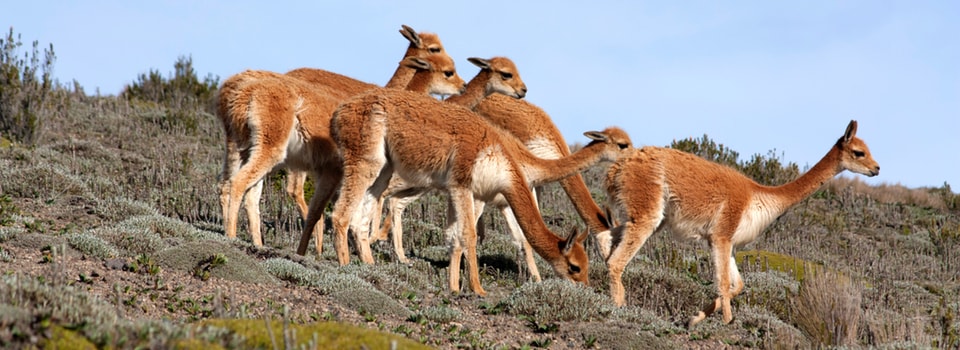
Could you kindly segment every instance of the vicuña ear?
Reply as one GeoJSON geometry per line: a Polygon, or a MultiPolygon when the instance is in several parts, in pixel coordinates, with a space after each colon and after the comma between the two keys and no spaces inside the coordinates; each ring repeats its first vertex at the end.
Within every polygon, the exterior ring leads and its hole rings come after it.
{"type": "Polygon", "coordinates": [[[845,143],[851,141],[856,134],[857,128],[857,124],[856,120],[851,120],[846,129],[843,139],[845,143]]]}
{"type": "Polygon", "coordinates": [[[421,70],[431,70],[431,65],[427,60],[420,58],[411,56],[406,58],[400,63],[404,66],[421,70]]]}
{"type": "Polygon", "coordinates": [[[604,133],[597,131],[589,131],[584,133],[585,136],[593,140],[600,141],[607,141],[609,136],[604,133]]]}
{"type": "Polygon", "coordinates": [[[469,60],[468,61],[472,63],[482,69],[491,69],[491,66],[489,60],[484,59],[480,58],[472,57],[467,59],[469,60]]]}
{"type": "Polygon", "coordinates": [[[418,48],[422,48],[422,42],[419,36],[415,30],[410,27],[406,25],[402,25],[400,32],[406,39],[410,41],[411,45],[412,45],[418,48]]]}
{"type": "Polygon", "coordinates": [[[562,251],[563,255],[569,255],[575,245],[578,241],[578,233],[576,228],[572,228],[570,233],[566,239],[564,246],[562,251]]]}

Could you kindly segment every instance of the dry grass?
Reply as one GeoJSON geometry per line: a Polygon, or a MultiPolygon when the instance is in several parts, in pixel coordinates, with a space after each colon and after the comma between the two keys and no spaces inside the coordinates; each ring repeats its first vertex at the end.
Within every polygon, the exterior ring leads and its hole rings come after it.
{"type": "Polygon", "coordinates": [[[857,344],[858,329],[862,316],[862,296],[861,287],[846,276],[826,269],[822,269],[810,274],[801,282],[798,295],[794,298],[792,306],[793,322],[810,337],[822,345],[835,346],[849,346],[857,344]]]}

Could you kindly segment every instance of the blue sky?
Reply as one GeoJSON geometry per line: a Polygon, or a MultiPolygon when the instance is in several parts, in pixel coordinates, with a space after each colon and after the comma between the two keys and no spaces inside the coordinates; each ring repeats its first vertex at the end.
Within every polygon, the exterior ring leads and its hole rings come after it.
{"type": "Polygon", "coordinates": [[[581,133],[614,125],[627,129],[636,145],[667,145],[674,139],[706,135],[745,156],[773,151],[803,168],[818,162],[852,119],[859,120],[859,136],[864,139],[883,168],[879,177],[862,179],[869,183],[901,184],[910,187],[952,185],[956,193],[960,187],[960,28],[960,1],[807,1],[790,3],[777,1],[676,1],[522,1],[448,2],[426,1],[157,1],[104,1],[82,2],[20,1],[3,5],[0,23],[12,26],[25,42],[53,43],[57,56],[54,75],[62,82],[78,81],[89,93],[116,94],[139,74],[152,68],[168,73],[179,55],[190,55],[200,76],[210,73],[223,79],[248,68],[285,72],[298,67],[319,67],[378,84],[386,83],[407,44],[397,31],[403,23],[421,31],[438,33],[465,80],[477,73],[466,57],[508,56],[515,61],[529,89],[527,99],[547,110],[570,144],[588,140],[581,133]]]}

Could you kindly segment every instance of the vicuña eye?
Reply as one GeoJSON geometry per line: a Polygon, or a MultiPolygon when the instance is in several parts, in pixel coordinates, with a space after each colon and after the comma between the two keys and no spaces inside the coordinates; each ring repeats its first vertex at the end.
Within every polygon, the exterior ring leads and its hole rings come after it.
{"type": "Polygon", "coordinates": [[[512,73],[506,72],[502,72],[500,73],[503,79],[512,79],[513,75],[512,73]]]}
{"type": "Polygon", "coordinates": [[[857,158],[861,158],[865,156],[865,152],[861,151],[854,150],[853,153],[857,158]]]}
{"type": "Polygon", "coordinates": [[[570,274],[576,274],[580,273],[581,269],[579,266],[573,265],[569,265],[569,270],[570,274]]]}
{"type": "Polygon", "coordinates": [[[449,78],[453,76],[455,73],[452,71],[445,71],[444,73],[445,77],[449,78]]]}
{"type": "Polygon", "coordinates": [[[432,53],[438,53],[442,51],[442,48],[438,47],[432,47],[428,48],[428,51],[432,53]]]}
{"type": "Polygon", "coordinates": [[[620,149],[625,149],[629,147],[629,144],[623,143],[622,143],[618,144],[618,145],[620,149]]]}

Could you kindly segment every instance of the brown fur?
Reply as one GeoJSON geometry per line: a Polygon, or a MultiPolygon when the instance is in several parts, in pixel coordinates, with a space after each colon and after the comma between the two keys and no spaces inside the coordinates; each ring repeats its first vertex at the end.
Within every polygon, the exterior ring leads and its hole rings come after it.
{"type": "Polygon", "coordinates": [[[624,305],[625,297],[621,277],[624,269],[651,234],[665,226],[679,237],[701,238],[707,240],[712,250],[719,297],[707,304],[701,312],[689,320],[690,327],[721,308],[725,324],[732,320],[730,301],[743,290],[743,282],[732,257],[733,248],[753,241],[762,230],[786,210],[818,189],[825,182],[845,170],[870,176],[879,174],[879,167],[863,141],[855,136],[857,124],[852,120],[844,135],[814,167],[793,182],[777,187],[760,185],[731,168],[707,161],[694,155],[667,148],[649,147],[633,150],[610,167],[606,181],[611,207],[617,211],[617,220],[623,224],[597,235],[609,268],[610,288],[612,297],[617,305],[624,305]]]}
{"type": "MultiPolygon", "coordinates": [[[[464,93],[460,95],[449,97],[445,102],[462,106],[469,109],[473,108],[488,96],[495,93],[501,94],[508,98],[521,98],[525,96],[527,89],[521,78],[515,65],[510,59],[503,57],[495,57],[488,60],[470,57],[469,61],[481,68],[477,75],[468,83],[464,93]]],[[[388,232],[392,232],[395,256],[401,263],[410,263],[405,255],[402,240],[402,226],[400,221],[405,206],[427,192],[431,188],[412,188],[399,177],[393,177],[387,189],[381,198],[381,202],[386,201],[388,219],[384,223],[377,234],[372,234],[372,239],[382,240],[387,238],[388,232]]],[[[373,223],[379,222],[379,211],[374,211],[373,223]]],[[[531,260],[533,252],[528,249],[531,260]]],[[[483,211],[481,206],[477,212],[483,211]]]]}
{"type": "MultiPolygon", "coordinates": [[[[515,136],[541,158],[558,158],[570,155],[570,151],[564,138],[547,113],[535,105],[526,101],[495,94],[479,101],[472,109],[493,124],[502,128],[515,136]]],[[[601,232],[609,229],[608,219],[593,199],[581,175],[575,174],[559,181],[578,213],[587,225],[589,232],[601,232]]],[[[387,192],[387,218],[375,239],[387,239],[388,231],[392,235],[394,251],[398,261],[408,263],[402,244],[402,227],[401,220],[404,208],[418,198],[423,193],[405,193],[401,196],[389,195],[405,190],[392,183],[387,192]]],[[[516,225],[509,207],[501,200],[491,203],[501,211],[508,221],[508,226],[515,239],[515,244],[523,251],[532,281],[541,280],[531,249],[516,225]]],[[[478,213],[483,210],[479,207],[478,213]]]]}
{"type": "MultiPolygon", "coordinates": [[[[340,100],[331,96],[325,88],[316,86],[292,77],[264,71],[245,71],[231,81],[238,82],[230,88],[229,95],[221,96],[221,112],[227,115],[229,120],[242,120],[246,131],[246,138],[238,138],[236,134],[227,137],[233,140],[239,157],[235,168],[224,167],[225,177],[221,189],[221,203],[224,208],[224,223],[226,236],[236,238],[236,223],[241,199],[248,190],[246,206],[250,216],[259,219],[259,205],[249,198],[259,199],[263,176],[272,169],[281,165],[293,170],[312,173],[317,181],[316,190],[309,206],[300,250],[306,251],[306,242],[317,225],[317,232],[322,232],[322,210],[310,210],[324,207],[340,181],[342,174],[336,147],[330,135],[330,119],[340,100]]],[[[453,61],[446,56],[436,55],[424,59],[409,57],[401,64],[419,69],[409,84],[419,92],[450,93],[462,91],[464,82],[455,72],[453,61]]],[[[254,244],[261,245],[262,241],[258,230],[251,228],[254,244]]],[[[318,254],[322,243],[322,236],[317,236],[318,254]]]]}
{"type": "MultiPolygon", "coordinates": [[[[544,224],[527,185],[526,173],[536,174],[547,181],[553,181],[584,169],[604,159],[612,161],[629,145],[629,138],[621,129],[612,128],[603,133],[587,133],[596,140],[580,151],[560,160],[545,160],[536,157],[512,136],[484,121],[468,109],[403,91],[382,90],[353,97],[340,106],[334,116],[333,133],[342,154],[346,176],[334,212],[335,247],[341,264],[350,262],[345,240],[348,229],[356,229],[357,219],[371,208],[384,190],[390,177],[395,174],[412,185],[445,189],[449,193],[454,210],[450,212],[450,237],[460,237],[460,245],[465,246],[471,290],[480,295],[486,295],[480,284],[477,263],[474,200],[487,201],[501,193],[514,210],[518,221],[534,249],[552,266],[561,277],[587,283],[588,261],[582,245],[583,235],[563,239],[552,233],[544,224]]],[[[463,253],[456,250],[451,253],[450,282],[452,291],[459,291],[459,260],[463,253]]]]}
{"type": "MultiPolygon", "coordinates": [[[[238,95],[234,90],[243,85],[274,73],[262,71],[247,71],[227,78],[218,92],[218,115],[224,128],[226,141],[226,150],[220,184],[221,193],[226,193],[225,187],[239,168],[243,157],[239,144],[250,140],[250,131],[248,125],[246,106],[236,101],[238,95]]],[[[377,86],[321,69],[300,68],[287,73],[287,75],[306,81],[314,85],[316,92],[339,101],[377,86]]],[[[423,58],[433,55],[442,55],[449,59],[437,35],[430,33],[416,33],[412,28],[403,25],[400,33],[411,42],[403,57],[418,57],[423,58]]],[[[308,208],[303,195],[303,187],[307,172],[294,170],[289,170],[286,191],[295,201],[302,217],[306,218],[308,208]]],[[[256,245],[262,244],[260,238],[259,189],[244,197],[251,234],[256,245]]],[[[406,85],[415,73],[415,69],[401,64],[391,79],[391,83],[406,85]]],[[[229,197],[221,194],[221,204],[225,223],[229,215],[227,202],[229,197]]],[[[305,254],[306,246],[302,244],[298,249],[299,254],[305,254]]],[[[236,228],[226,227],[225,231],[235,234],[236,228]]],[[[332,107],[326,113],[332,113],[332,107]]]]}

